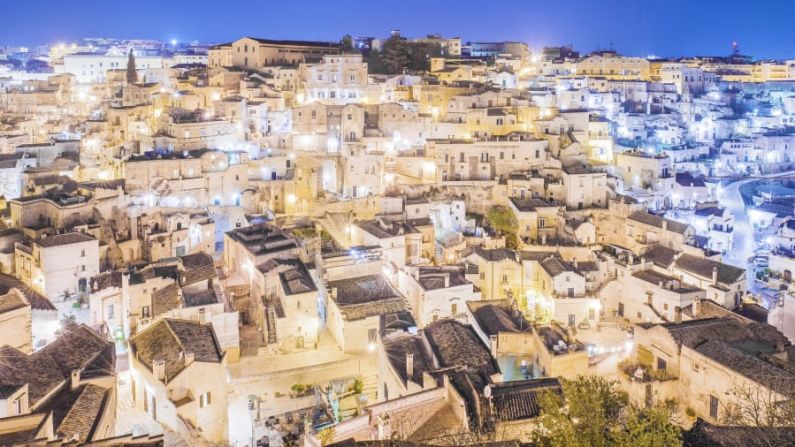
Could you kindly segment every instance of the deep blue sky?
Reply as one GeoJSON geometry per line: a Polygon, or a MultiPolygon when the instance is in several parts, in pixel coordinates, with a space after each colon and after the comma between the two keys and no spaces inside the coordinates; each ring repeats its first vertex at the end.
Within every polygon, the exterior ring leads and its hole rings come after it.
{"type": "Polygon", "coordinates": [[[244,35],[269,38],[338,40],[342,34],[384,36],[391,28],[401,29],[406,37],[438,32],[448,36],[459,35],[465,40],[522,40],[533,46],[571,43],[584,52],[612,44],[623,54],[671,56],[679,55],[728,54],[732,40],[737,40],[743,52],[759,58],[795,58],[795,0],[460,0],[456,1],[420,0],[211,0],[0,0],[0,45],[30,45],[96,36],[191,40],[214,42],[228,41],[244,35]]]}

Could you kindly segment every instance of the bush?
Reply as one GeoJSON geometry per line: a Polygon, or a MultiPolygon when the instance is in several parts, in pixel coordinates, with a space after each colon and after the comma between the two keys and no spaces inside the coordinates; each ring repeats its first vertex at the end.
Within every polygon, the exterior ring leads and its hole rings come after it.
{"type": "Polygon", "coordinates": [[[304,394],[302,393],[306,390],[306,386],[303,384],[297,383],[299,384],[296,384],[292,385],[291,390],[294,394],[299,395],[304,394]]]}
{"type": "Polygon", "coordinates": [[[487,213],[486,218],[490,227],[504,235],[506,240],[506,247],[509,248],[514,249],[518,248],[518,238],[517,234],[518,222],[513,212],[509,209],[503,206],[498,205],[491,208],[487,213]]]}
{"type": "Polygon", "coordinates": [[[364,384],[361,378],[356,378],[354,381],[352,388],[353,392],[357,395],[362,394],[364,386],[364,384]]]}

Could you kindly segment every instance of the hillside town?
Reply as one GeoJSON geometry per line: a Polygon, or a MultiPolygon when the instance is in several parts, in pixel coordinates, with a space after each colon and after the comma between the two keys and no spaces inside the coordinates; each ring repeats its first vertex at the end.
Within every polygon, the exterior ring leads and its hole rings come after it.
{"type": "Polygon", "coordinates": [[[476,42],[442,35],[410,36],[395,30],[378,37],[343,36],[335,42],[242,37],[220,44],[98,38],[33,47],[0,47],[0,446],[258,446],[453,445],[580,445],[551,442],[565,418],[574,433],[586,422],[573,416],[587,387],[608,387],[626,409],[618,413],[667,430],[671,441],[635,445],[795,445],[795,60],[756,60],[732,42],[723,55],[669,59],[623,54],[612,48],[585,53],[571,46],[534,47],[522,42],[476,42]]]}

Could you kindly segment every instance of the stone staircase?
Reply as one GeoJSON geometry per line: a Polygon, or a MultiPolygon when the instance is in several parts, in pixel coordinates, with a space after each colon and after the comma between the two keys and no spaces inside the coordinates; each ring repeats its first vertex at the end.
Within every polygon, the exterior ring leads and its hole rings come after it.
{"type": "Polygon", "coordinates": [[[377,375],[373,374],[374,375],[369,375],[362,378],[363,384],[363,393],[367,398],[369,405],[378,401],[378,392],[379,384],[377,375]]]}
{"type": "Polygon", "coordinates": [[[276,317],[274,308],[270,304],[266,308],[267,337],[267,344],[273,344],[277,343],[276,324],[276,317]]]}

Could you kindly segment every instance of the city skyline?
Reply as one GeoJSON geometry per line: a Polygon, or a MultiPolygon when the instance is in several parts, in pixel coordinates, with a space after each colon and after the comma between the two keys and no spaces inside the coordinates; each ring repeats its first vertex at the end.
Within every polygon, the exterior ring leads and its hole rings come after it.
{"type": "Polygon", "coordinates": [[[406,36],[417,36],[438,33],[448,37],[459,36],[465,41],[500,41],[509,40],[527,42],[531,48],[569,44],[586,53],[598,49],[614,49],[623,54],[646,57],[709,56],[727,55],[733,42],[738,42],[741,51],[758,59],[795,59],[795,18],[795,3],[768,1],[762,7],[742,8],[740,2],[699,2],[694,6],[685,1],[662,2],[650,0],[638,2],[621,0],[598,4],[581,0],[571,1],[563,14],[556,3],[509,1],[490,12],[472,2],[457,3],[406,1],[399,10],[382,9],[357,0],[339,6],[323,2],[246,5],[238,2],[226,3],[223,7],[204,2],[170,2],[166,4],[145,0],[119,12],[117,6],[96,1],[46,2],[51,13],[44,17],[34,16],[36,5],[15,2],[4,7],[4,15],[9,25],[0,30],[0,45],[25,46],[73,41],[89,37],[135,38],[185,42],[222,43],[246,34],[255,37],[337,41],[343,35],[383,37],[392,29],[401,29],[406,36]],[[447,20],[437,21],[442,14],[447,20]]]}

